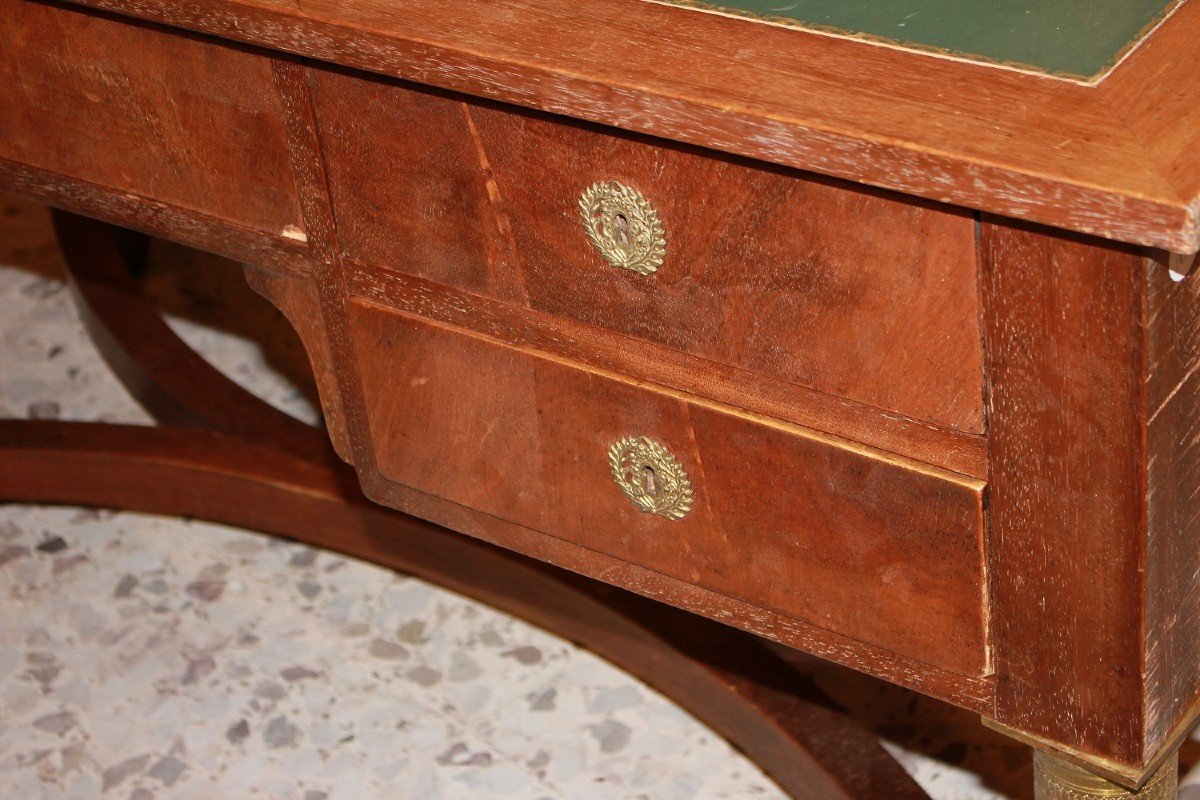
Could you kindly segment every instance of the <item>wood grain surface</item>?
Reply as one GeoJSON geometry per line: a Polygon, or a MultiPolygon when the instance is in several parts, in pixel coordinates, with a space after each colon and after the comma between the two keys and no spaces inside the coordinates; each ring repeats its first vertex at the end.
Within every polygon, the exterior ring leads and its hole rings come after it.
{"type": "Polygon", "coordinates": [[[305,239],[294,178],[288,157],[280,103],[272,82],[269,60],[244,49],[148,26],[17,0],[0,0],[0,31],[6,45],[0,50],[0,99],[0,158],[52,173],[200,213],[243,228],[305,239]]]}
{"type": "Polygon", "coordinates": [[[335,371],[330,368],[332,361],[329,326],[326,322],[320,303],[320,295],[317,284],[289,274],[248,265],[244,268],[247,281],[254,290],[273,303],[284,315],[302,341],[312,367],[327,432],[335,450],[342,459],[348,462],[352,460],[352,451],[344,406],[335,371]]]}
{"type": "Polygon", "coordinates": [[[1142,506],[1139,359],[1142,352],[1141,260],[1130,254],[990,223],[984,226],[984,316],[989,365],[990,507],[994,650],[997,675],[997,718],[1004,724],[1123,762],[1135,763],[1143,759],[1141,633],[1142,506]]]}
{"type": "Polygon", "coordinates": [[[1068,755],[1092,758],[1118,775],[1138,776],[1176,746],[1200,695],[1200,625],[1196,621],[1196,525],[1200,512],[1200,460],[1196,446],[1199,406],[1194,373],[1200,358],[1200,298],[1194,278],[1182,284],[1170,280],[1165,264],[1097,241],[1049,236],[1045,231],[1005,225],[993,220],[984,225],[984,315],[990,386],[991,534],[989,562],[993,593],[993,640],[997,681],[996,718],[1006,726],[1063,748],[1068,755]]]}
{"type": "Polygon", "coordinates": [[[220,0],[181,4],[164,0],[76,0],[76,2],[367,70],[1006,215],[1132,242],[1191,253],[1200,247],[1200,127],[1193,124],[1200,102],[1200,70],[1195,70],[1200,4],[1186,3],[1104,83],[1091,86],[904,51],[634,0],[506,0],[479,5],[448,5],[440,0],[410,0],[400,5],[374,0],[220,0]]]}
{"type": "Polygon", "coordinates": [[[514,110],[470,103],[352,74],[312,71],[314,110],[328,164],[331,191],[343,254],[358,263],[380,266],[645,340],[757,375],[774,378],[952,429],[981,434],[983,426],[976,281],[975,226],[971,215],[785,170],[772,169],[514,110]],[[614,267],[602,259],[586,238],[578,204],[590,185],[615,179],[643,193],[665,228],[666,262],[650,277],[614,267]]]}
{"type": "Polygon", "coordinates": [[[355,303],[351,310],[372,448],[380,475],[386,479],[623,560],[961,674],[978,676],[987,672],[982,537],[982,483],[838,445],[827,440],[566,362],[505,346],[452,329],[355,303]],[[671,520],[636,509],[612,478],[608,447],[627,436],[648,436],[666,447],[683,464],[695,489],[693,508],[682,520],[671,520]]]}
{"type": "Polygon", "coordinates": [[[1200,691],[1200,615],[1194,612],[1200,605],[1200,550],[1195,543],[1200,527],[1200,281],[1194,272],[1184,283],[1173,282],[1160,264],[1155,264],[1147,271],[1146,416],[1146,508],[1148,539],[1146,555],[1146,717],[1145,746],[1149,752],[1173,737],[1182,718],[1195,712],[1193,706],[1200,691]]]}

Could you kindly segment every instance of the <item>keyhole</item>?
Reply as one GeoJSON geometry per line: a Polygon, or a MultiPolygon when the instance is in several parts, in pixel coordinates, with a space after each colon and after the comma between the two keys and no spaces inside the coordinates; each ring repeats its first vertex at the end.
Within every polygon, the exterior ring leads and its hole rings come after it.
{"type": "Polygon", "coordinates": [[[653,496],[657,494],[656,479],[656,473],[653,467],[648,465],[643,467],[644,488],[648,495],[653,496]]]}
{"type": "Polygon", "coordinates": [[[624,214],[618,213],[615,217],[615,221],[617,229],[616,234],[619,242],[622,247],[628,247],[630,239],[628,230],[629,226],[628,219],[624,214]]]}

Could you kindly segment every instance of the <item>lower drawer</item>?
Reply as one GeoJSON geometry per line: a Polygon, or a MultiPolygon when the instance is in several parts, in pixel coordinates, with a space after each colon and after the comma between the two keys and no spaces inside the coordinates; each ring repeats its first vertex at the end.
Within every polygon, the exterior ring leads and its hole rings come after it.
{"type": "Polygon", "coordinates": [[[966,676],[986,671],[984,567],[981,482],[737,410],[484,338],[458,329],[355,301],[350,310],[365,402],[368,443],[381,478],[848,637],[966,676]]]}

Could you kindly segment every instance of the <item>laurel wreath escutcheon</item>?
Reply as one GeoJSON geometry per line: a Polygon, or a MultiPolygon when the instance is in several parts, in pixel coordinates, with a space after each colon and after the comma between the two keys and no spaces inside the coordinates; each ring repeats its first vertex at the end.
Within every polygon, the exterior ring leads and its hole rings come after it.
{"type": "Polygon", "coordinates": [[[605,181],[594,184],[583,193],[579,205],[586,234],[589,240],[605,260],[614,266],[644,275],[652,275],[663,264],[666,251],[666,241],[663,227],[654,208],[637,189],[616,181],[605,181]]]}
{"type": "Polygon", "coordinates": [[[609,461],[614,479],[622,491],[639,510],[675,520],[681,519],[690,511],[693,501],[692,483],[683,466],[664,446],[645,436],[631,436],[614,443],[609,449],[609,461]]]}

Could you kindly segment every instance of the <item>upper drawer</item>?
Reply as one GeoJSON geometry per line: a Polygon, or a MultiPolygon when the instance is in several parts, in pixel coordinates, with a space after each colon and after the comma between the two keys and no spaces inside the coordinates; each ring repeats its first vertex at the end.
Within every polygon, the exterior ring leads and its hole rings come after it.
{"type": "Polygon", "coordinates": [[[273,81],[271,59],[238,47],[74,9],[21,0],[0,0],[3,37],[0,59],[0,157],[62,177],[200,213],[240,229],[298,236],[302,228],[299,200],[285,135],[283,110],[273,81]]]}
{"type": "MultiPolygon", "coordinates": [[[[791,171],[779,170],[615,132],[327,72],[314,71],[312,81],[342,249],[353,262],[382,266],[676,349],[692,355],[953,429],[982,432],[982,379],[977,307],[974,221],[970,215],[791,171]],[[615,180],[637,191],[655,212],[665,245],[661,266],[650,276],[611,265],[588,237],[579,203],[591,186],[615,180]]],[[[637,238],[643,221],[627,216],[614,234],[637,238]]]]}

